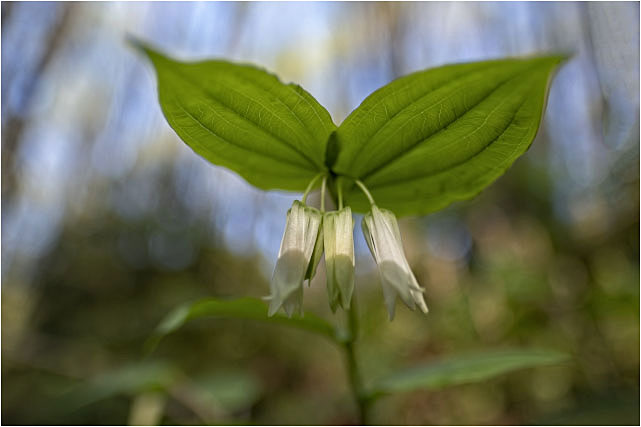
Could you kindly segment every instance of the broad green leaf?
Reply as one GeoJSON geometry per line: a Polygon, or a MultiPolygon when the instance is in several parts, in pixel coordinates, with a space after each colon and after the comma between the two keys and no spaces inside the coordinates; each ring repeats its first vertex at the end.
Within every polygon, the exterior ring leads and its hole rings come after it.
{"type": "MultiPolygon", "coordinates": [[[[334,173],[362,180],[371,192],[378,205],[389,209],[400,215],[425,214],[442,208],[454,201],[472,197],[499,177],[531,144],[537,132],[544,108],[547,90],[552,73],[563,60],[562,55],[527,59],[509,59],[444,66],[407,75],[374,92],[346,118],[333,136],[328,151],[328,163],[334,173]]],[[[354,185],[347,193],[346,198],[353,208],[364,212],[368,206],[367,199],[354,185]]]]}
{"type": "Polygon", "coordinates": [[[396,392],[410,391],[420,389],[435,390],[457,385],[484,381],[502,374],[525,368],[555,364],[567,360],[567,355],[555,351],[533,350],[504,350],[458,356],[431,363],[419,365],[396,373],[375,382],[369,389],[372,396],[376,396],[396,392]]]}
{"type": "Polygon", "coordinates": [[[133,41],[152,61],[157,73],[160,105],[169,124],[180,137],[197,153],[212,163],[226,167],[239,174],[254,186],[264,189],[279,189],[301,191],[318,172],[327,169],[324,163],[327,140],[335,127],[328,112],[303,88],[294,84],[284,84],[274,75],[254,66],[219,60],[196,62],[180,62],[165,56],[138,42],[133,41]]]}
{"type": "Polygon", "coordinates": [[[230,318],[247,319],[287,325],[323,335],[333,340],[336,340],[334,329],[331,325],[321,318],[309,313],[299,317],[295,316],[291,318],[279,313],[269,317],[267,304],[257,299],[251,298],[242,298],[230,300],[224,300],[211,298],[180,306],[169,313],[159,325],[148,344],[149,349],[153,349],[164,336],[177,330],[188,321],[192,319],[204,317],[230,318]]]}

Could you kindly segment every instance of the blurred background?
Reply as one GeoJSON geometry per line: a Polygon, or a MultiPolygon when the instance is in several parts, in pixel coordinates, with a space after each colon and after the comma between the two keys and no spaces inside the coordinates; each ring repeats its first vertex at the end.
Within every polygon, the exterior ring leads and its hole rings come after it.
{"type": "MultiPolygon", "coordinates": [[[[553,81],[543,125],[531,149],[501,178],[478,197],[426,217],[401,220],[406,251],[432,311],[426,317],[399,306],[394,322],[388,322],[376,273],[356,219],[357,285],[362,331],[357,351],[366,376],[372,378],[406,365],[474,350],[510,347],[555,349],[571,354],[571,363],[513,373],[488,382],[435,392],[415,392],[382,399],[374,406],[374,422],[401,424],[639,424],[639,3],[190,3],[79,3],[2,2],[2,420],[4,424],[121,424],[125,423],[204,424],[348,424],[356,421],[340,351],[322,338],[284,327],[237,320],[196,320],[163,341],[152,355],[145,356],[142,345],[165,314],[179,304],[202,297],[266,296],[288,209],[298,194],[256,191],[231,171],[208,164],[180,141],[161,116],[151,65],[124,42],[127,34],[134,35],[181,59],[222,58],[259,64],[277,73],[283,81],[299,82],[328,109],[337,125],[373,90],[408,72],[448,63],[558,51],[575,53],[553,81]]],[[[323,266],[305,295],[305,310],[342,322],[328,310],[323,266]]]]}

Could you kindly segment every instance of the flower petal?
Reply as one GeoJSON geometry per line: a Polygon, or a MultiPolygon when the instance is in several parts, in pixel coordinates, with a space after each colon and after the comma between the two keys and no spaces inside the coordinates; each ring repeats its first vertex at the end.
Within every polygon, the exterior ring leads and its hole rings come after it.
{"type": "Polygon", "coordinates": [[[308,264],[302,251],[294,250],[289,250],[278,258],[274,273],[271,282],[271,297],[269,311],[269,316],[273,315],[287,300],[301,288],[305,273],[308,264]]]}

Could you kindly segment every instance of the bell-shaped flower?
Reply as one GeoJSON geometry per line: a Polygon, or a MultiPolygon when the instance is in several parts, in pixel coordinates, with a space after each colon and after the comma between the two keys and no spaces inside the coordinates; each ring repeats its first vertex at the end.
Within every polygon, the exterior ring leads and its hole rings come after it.
{"type": "Polygon", "coordinates": [[[362,227],[365,238],[372,254],[377,264],[385,301],[389,314],[390,320],[394,318],[396,296],[399,295],[402,301],[413,311],[417,305],[425,314],[428,310],[423,297],[423,290],[418,284],[416,279],[409,266],[403,250],[398,224],[395,215],[390,211],[378,208],[376,205],[372,205],[372,210],[363,217],[362,227]]]}
{"type": "Polygon", "coordinates": [[[282,307],[288,316],[297,313],[302,314],[303,281],[307,278],[311,279],[315,270],[312,260],[314,257],[316,264],[320,258],[320,255],[313,257],[316,248],[322,254],[322,237],[320,244],[320,249],[318,243],[322,220],[322,215],[319,210],[308,206],[299,201],[295,201],[288,212],[285,230],[281,244],[275,270],[270,285],[270,303],[268,315],[272,316],[282,307]]]}
{"type": "Polygon", "coordinates": [[[355,266],[353,233],[354,223],[350,206],[336,211],[324,213],[323,227],[325,258],[328,296],[331,309],[335,312],[338,306],[349,309],[354,287],[354,270],[355,266]]]}

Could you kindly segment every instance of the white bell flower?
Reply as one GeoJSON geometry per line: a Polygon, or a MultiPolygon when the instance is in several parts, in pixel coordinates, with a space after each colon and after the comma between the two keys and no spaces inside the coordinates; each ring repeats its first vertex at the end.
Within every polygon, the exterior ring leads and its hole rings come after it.
{"type": "Polygon", "coordinates": [[[362,222],[362,227],[365,238],[372,254],[377,264],[386,304],[389,314],[390,320],[394,318],[396,296],[400,295],[401,300],[413,311],[417,305],[426,314],[428,309],[423,298],[423,292],[410,268],[403,250],[398,224],[395,215],[390,211],[379,208],[373,204],[371,212],[365,215],[362,222]]]}
{"type": "Polygon", "coordinates": [[[315,265],[318,261],[322,252],[322,238],[319,234],[322,222],[322,215],[320,211],[296,200],[288,212],[285,230],[282,240],[274,273],[270,285],[270,302],[268,314],[272,317],[282,306],[286,314],[291,317],[295,313],[302,314],[303,283],[306,278],[311,279],[315,270],[315,265]],[[318,251],[318,256],[312,256],[318,251]]]}
{"type": "Polygon", "coordinates": [[[354,223],[350,206],[338,210],[325,213],[323,220],[323,229],[327,284],[329,303],[333,313],[339,306],[345,309],[349,309],[354,287],[354,272],[355,266],[353,232],[354,223]]]}

